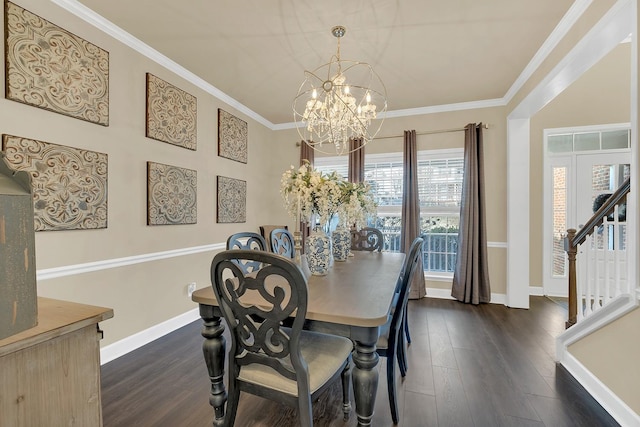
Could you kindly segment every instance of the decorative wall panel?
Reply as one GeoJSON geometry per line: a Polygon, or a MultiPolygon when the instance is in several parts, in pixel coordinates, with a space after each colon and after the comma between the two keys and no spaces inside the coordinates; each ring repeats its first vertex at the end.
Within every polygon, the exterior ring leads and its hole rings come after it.
{"type": "Polygon", "coordinates": [[[147,225],[155,225],[195,224],[197,220],[197,171],[153,162],[147,162],[148,200],[148,206],[147,225]]]}
{"type": "Polygon", "coordinates": [[[247,188],[246,181],[221,176],[217,176],[217,223],[241,223],[246,222],[246,198],[247,188]]]}
{"type": "Polygon", "coordinates": [[[233,160],[243,163],[247,163],[248,130],[247,123],[221,109],[218,109],[218,155],[233,160]]]}
{"type": "Polygon", "coordinates": [[[36,231],[70,230],[75,229],[98,229],[107,227],[107,186],[108,158],[106,154],[59,145],[10,135],[3,135],[3,149],[6,155],[6,162],[13,170],[23,170],[30,173],[34,203],[34,227],[36,231]]]}
{"type": "Polygon", "coordinates": [[[147,72],[146,134],[147,137],[192,150],[197,150],[197,132],[196,128],[197,108],[197,101],[195,97],[159,78],[147,72]]]}
{"type": "Polygon", "coordinates": [[[5,58],[6,98],[108,127],[109,121],[109,56],[108,52],[20,7],[8,1],[5,4],[5,58]]]}

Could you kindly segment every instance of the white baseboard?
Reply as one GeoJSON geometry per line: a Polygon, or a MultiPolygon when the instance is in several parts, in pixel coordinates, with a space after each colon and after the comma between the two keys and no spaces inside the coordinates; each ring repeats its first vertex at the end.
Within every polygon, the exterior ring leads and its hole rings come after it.
{"type": "Polygon", "coordinates": [[[199,309],[195,308],[187,312],[167,320],[147,329],[134,334],[112,344],[106,346],[100,349],[100,355],[101,365],[109,362],[159,338],[200,318],[199,313],[199,309]]]}
{"type": "MultiPolygon", "coordinates": [[[[455,300],[451,295],[451,289],[433,288],[427,288],[426,292],[426,296],[431,298],[446,299],[455,300]]],[[[499,304],[506,304],[506,295],[502,294],[492,293],[491,295],[491,299],[490,303],[499,304]]]]}
{"type": "Polygon", "coordinates": [[[596,377],[583,365],[574,357],[566,351],[561,362],[561,363],[571,374],[618,423],[624,427],[640,426],[640,415],[636,414],[633,410],[596,377]]]}
{"type": "Polygon", "coordinates": [[[529,295],[532,296],[544,296],[544,288],[540,286],[529,286],[529,295]]]}

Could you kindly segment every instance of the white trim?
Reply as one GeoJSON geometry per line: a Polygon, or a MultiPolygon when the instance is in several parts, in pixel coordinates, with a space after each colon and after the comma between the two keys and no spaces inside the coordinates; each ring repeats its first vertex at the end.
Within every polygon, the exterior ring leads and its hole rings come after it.
{"type": "Polygon", "coordinates": [[[273,131],[274,129],[274,124],[201,78],[174,61],[159,52],[87,7],[75,0],[50,0],[55,4],[71,13],[129,47],[176,74],[220,100],[273,131]]]}
{"type": "Polygon", "coordinates": [[[640,415],[636,414],[633,410],[612,391],[573,356],[567,352],[562,364],[567,370],[586,390],[621,426],[636,426],[640,425],[640,415]]]}
{"type": "Polygon", "coordinates": [[[504,98],[493,99],[447,104],[414,108],[391,111],[387,111],[379,116],[382,117],[387,118],[402,117],[431,114],[446,112],[461,111],[466,110],[499,107],[505,106],[506,102],[504,98]]]}
{"type": "Polygon", "coordinates": [[[578,323],[566,330],[556,338],[556,361],[562,362],[569,346],[579,340],[627,314],[638,307],[638,300],[632,297],[632,295],[626,294],[620,296],[613,300],[603,307],[578,323]]]}
{"type": "Polygon", "coordinates": [[[635,0],[618,0],[610,9],[552,70],[517,106],[509,115],[508,119],[527,119],[531,117],[569,86],[591,67],[601,59],[633,31],[634,26],[631,10],[631,4],[635,0]]]}
{"type": "Polygon", "coordinates": [[[498,248],[507,249],[508,247],[507,242],[496,242],[488,241],[487,243],[487,247],[490,248],[498,248]]]}
{"type": "Polygon", "coordinates": [[[530,172],[529,149],[530,119],[510,119],[507,126],[507,242],[508,246],[507,257],[507,306],[514,308],[529,308],[529,258],[530,248],[529,244],[530,208],[529,190],[530,172]]]}
{"type": "Polygon", "coordinates": [[[529,295],[532,296],[544,296],[544,288],[541,286],[529,286],[529,295]]]}
{"type": "Polygon", "coordinates": [[[576,0],[531,60],[504,96],[505,105],[510,102],[517,93],[524,85],[547,57],[556,47],[588,7],[589,7],[593,0],[576,0]]]}
{"type": "MultiPolygon", "coordinates": [[[[529,171],[530,159],[530,118],[577,79],[582,74],[631,33],[635,33],[635,0],[619,0],[611,8],[553,69],[513,110],[507,117],[507,241],[510,247],[507,257],[507,284],[508,306],[528,308],[529,267],[529,246],[516,242],[528,242],[530,201],[528,197],[530,181],[529,171]]],[[[638,113],[633,100],[631,115],[633,120],[638,113]]],[[[638,79],[635,67],[631,75],[632,84],[638,79]]],[[[632,175],[635,170],[635,156],[633,156],[632,167],[632,175]]],[[[632,94],[632,98],[637,97],[637,92],[632,94]]],[[[632,135],[635,130],[632,122],[632,135]]]]}
{"type": "Polygon", "coordinates": [[[214,244],[192,247],[126,257],[80,264],[57,267],[46,269],[37,270],[37,281],[42,281],[56,278],[120,267],[135,264],[154,261],[169,258],[190,255],[203,252],[221,250],[226,247],[225,243],[214,244]]]}
{"type": "MultiPolygon", "coordinates": [[[[451,289],[433,288],[426,288],[426,297],[431,298],[441,299],[456,300],[451,295],[451,289]]],[[[504,294],[492,293],[490,304],[501,304],[506,305],[506,295],[504,294]]]]}
{"type": "Polygon", "coordinates": [[[196,320],[200,319],[199,313],[199,309],[196,308],[189,311],[134,334],[100,349],[100,359],[102,365],[139,348],[180,328],[196,320]]]}

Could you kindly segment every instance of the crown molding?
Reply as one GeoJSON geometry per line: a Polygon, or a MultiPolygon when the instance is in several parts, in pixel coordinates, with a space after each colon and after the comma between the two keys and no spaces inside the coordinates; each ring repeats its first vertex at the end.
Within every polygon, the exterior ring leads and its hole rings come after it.
{"type": "Polygon", "coordinates": [[[205,91],[268,128],[273,130],[274,124],[228,95],[206,81],[148,45],[87,7],[75,0],[50,0],[55,4],[95,27],[143,55],[159,64],[198,87],[205,91]]]}
{"type": "MultiPolygon", "coordinates": [[[[79,2],[75,0],[50,0],[55,4],[155,62],[244,114],[271,130],[276,131],[296,128],[296,122],[275,124],[260,115],[177,63],[79,2]]],[[[395,118],[439,113],[457,111],[505,106],[522,87],[525,83],[591,3],[593,0],[576,0],[549,37],[511,87],[503,98],[422,107],[390,111],[381,114],[379,118],[395,118]]]]}
{"type": "Polygon", "coordinates": [[[509,103],[517,93],[531,77],[535,71],[557,46],[559,42],[563,39],[579,18],[594,0],[576,0],[531,60],[504,96],[505,104],[509,103]]]}

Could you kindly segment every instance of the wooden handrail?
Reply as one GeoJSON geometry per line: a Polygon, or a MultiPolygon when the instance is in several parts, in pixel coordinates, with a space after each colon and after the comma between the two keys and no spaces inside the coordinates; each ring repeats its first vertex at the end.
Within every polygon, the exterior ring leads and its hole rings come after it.
{"type": "Polygon", "coordinates": [[[610,215],[613,211],[615,206],[619,204],[626,196],[630,190],[630,176],[621,185],[606,201],[594,214],[580,230],[576,234],[571,243],[576,247],[583,243],[587,236],[593,233],[594,227],[600,224],[605,216],[610,215]]]}
{"type": "Polygon", "coordinates": [[[619,205],[626,197],[630,190],[630,178],[627,178],[622,184],[606,201],[594,214],[580,230],[568,229],[565,239],[565,249],[568,259],[568,285],[569,289],[568,302],[568,319],[566,323],[566,329],[577,323],[577,308],[578,304],[577,297],[577,281],[576,263],[577,247],[584,242],[587,237],[593,233],[595,227],[603,223],[603,219],[615,211],[615,206],[619,205]]]}

